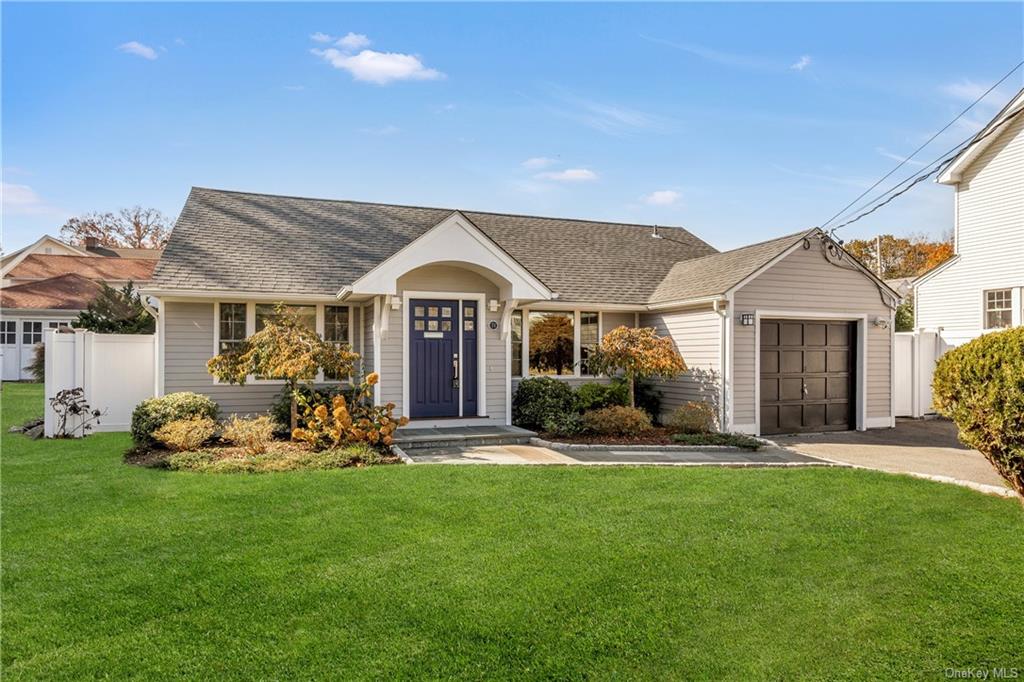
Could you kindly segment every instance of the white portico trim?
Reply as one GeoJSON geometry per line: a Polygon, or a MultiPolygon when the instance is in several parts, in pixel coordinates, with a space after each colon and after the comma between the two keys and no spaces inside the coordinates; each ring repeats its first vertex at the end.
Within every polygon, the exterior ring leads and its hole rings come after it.
{"type": "Polygon", "coordinates": [[[544,284],[486,235],[461,213],[456,211],[351,284],[338,291],[338,297],[373,295],[398,295],[398,279],[407,272],[426,265],[453,264],[479,273],[498,284],[501,299],[548,300],[556,297],[544,284]]]}

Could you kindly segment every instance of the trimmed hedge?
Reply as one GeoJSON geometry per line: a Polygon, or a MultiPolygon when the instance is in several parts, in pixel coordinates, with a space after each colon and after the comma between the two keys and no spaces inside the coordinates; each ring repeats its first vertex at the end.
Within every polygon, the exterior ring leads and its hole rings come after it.
{"type": "Polygon", "coordinates": [[[955,422],[962,442],[980,451],[1015,491],[1024,496],[1024,327],[986,334],[946,353],[939,361],[933,377],[933,402],[938,411],[955,422]]]}
{"type": "Polygon", "coordinates": [[[181,392],[144,400],[133,411],[131,423],[131,434],[136,446],[151,447],[157,443],[153,433],[171,421],[206,418],[216,421],[219,415],[219,407],[213,400],[204,395],[188,392],[181,392]]]}
{"type": "Polygon", "coordinates": [[[515,393],[512,409],[513,423],[521,427],[534,430],[542,430],[548,420],[561,418],[565,414],[576,412],[575,397],[571,387],[564,381],[546,377],[522,379],[515,393]]]}
{"type": "Polygon", "coordinates": [[[577,387],[575,391],[576,405],[579,412],[586,412],[590,410],[613,406],[624,406],[628,404],[628,386],[623,382],[602,384],[594,382],[588,382],[577,387]]]}
{"type": "Polygon", "coordinates": [[[652,429],[651,420],[647,413],[639,408],[620,406],[613,406],[587,412],[582,417],[582,424],[585,431],[599,435],[612,436],[634,436],[652,429]]]}

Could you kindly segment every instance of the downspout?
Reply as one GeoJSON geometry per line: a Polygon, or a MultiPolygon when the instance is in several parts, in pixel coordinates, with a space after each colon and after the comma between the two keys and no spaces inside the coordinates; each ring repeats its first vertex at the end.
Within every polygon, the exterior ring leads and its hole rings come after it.
{"type": "Polygon", "coordinates": [[[727,336],[726,321],[729,311],[722,308],[722,299],[716,299],[712,302],[714,311],[721,318],[720,331],[719,366],[720,379],[719,396],[719,431],[726,432],[726,400],[725,373],[727,358],[727,336]]]}

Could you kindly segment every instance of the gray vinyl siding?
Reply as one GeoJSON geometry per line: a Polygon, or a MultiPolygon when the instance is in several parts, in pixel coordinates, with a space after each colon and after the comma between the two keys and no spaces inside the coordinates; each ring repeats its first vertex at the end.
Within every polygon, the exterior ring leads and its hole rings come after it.
{"type": "Polygon", "coordinates": [[[739,315],[760,310],[762,317],[769,317],[765,311],[864,314],[868,315],[867,332],[867,365],[866,369],[867,419],[890,417],[891,365],[892,331],[875,326],[872,322],[878,316],[890,320],[890,309],[883,303],[875,283],[862,272],[829,264],[815,241],[809,249],[798,249],[737,291],[734,297],[734,343],[733,396],[734,426],[754,425],[757,407],[755,400],[755,326],[740,326],[739,315]]]}
{"type": "Polygon", "coordinates": [[[374,370],[374,357],[373,326],[374,322],[373,311],[374,309],[372,304],[364,306],[360,309],[362,317],[362,335],[361,344],[362,368],[363,376],[367,375],[374,370]]]}
{"type": "Polygon", "coordinates": [[[206,362],[215,354],[214,343],[214,303],[168,302],[163,305],[164,326],[164,393],[188,391],[207,395],[218,403],[223,414],[254,414],[267,412],[275,396],[282,390],[281,384],[249,384],[244,386],[216,383],[206,369],[206,362]]]}
{"type": "Polygon", "coordinates": [[[688,401],[709,401],[718,410],[720,403],[721,380],[720,367],[722,317],[710,308],[642,314],[640,320],[642,326],[654,328],[659,335],[670,337],[687,365],[688,371],[675,379],[656,381],[656,385],[662,393],[662,419],[667,418],[676,408],[688,401]]]}

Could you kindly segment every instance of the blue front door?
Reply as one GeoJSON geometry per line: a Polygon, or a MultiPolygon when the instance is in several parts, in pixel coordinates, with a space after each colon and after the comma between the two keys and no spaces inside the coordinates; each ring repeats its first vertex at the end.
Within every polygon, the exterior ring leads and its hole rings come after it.
{"type": "Polygon", "coordinates": [[[459,417],[459,360],[460,306],[458,300],[436,300],[412,299],[409,308],[409,341],[410,359],[409,376],[410,418],[459,417]]]}

